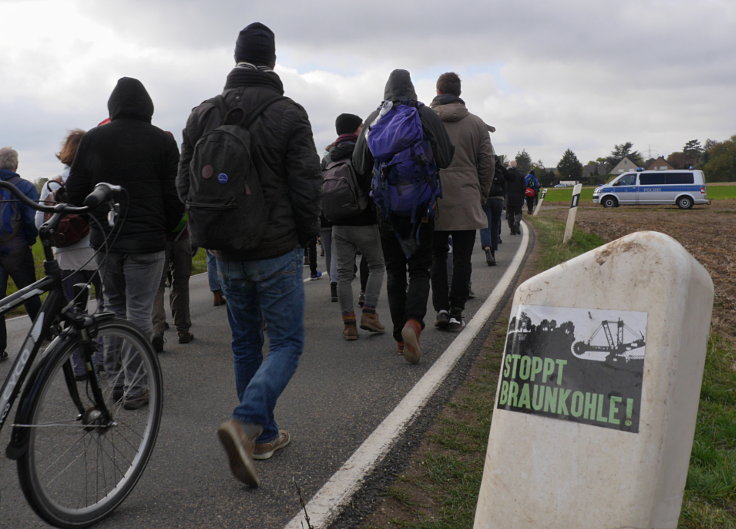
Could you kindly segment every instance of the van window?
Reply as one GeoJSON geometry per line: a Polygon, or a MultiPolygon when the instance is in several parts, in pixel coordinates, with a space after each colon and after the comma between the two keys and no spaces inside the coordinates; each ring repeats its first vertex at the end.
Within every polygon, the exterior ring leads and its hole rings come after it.
{"type": "Polygon", "coordinates": [[[689,172],[684,172],[682,173],[668,173],[666,176],[666,184],[694,184],[694,178],[693,173],[689,172]]]}
{"type": "Polygon", "coordinates": [[[661,185],[666,183],[665,174],[660,172],[644,172],[640,174],[640,185],[661,185]]]}
{"type": "Polygon", "coordinates": [[[629,173],[631,174],[626,174],[619,178],[612,186],[626,186],[635,185],[636,181],[636,173],[629,173]]]}

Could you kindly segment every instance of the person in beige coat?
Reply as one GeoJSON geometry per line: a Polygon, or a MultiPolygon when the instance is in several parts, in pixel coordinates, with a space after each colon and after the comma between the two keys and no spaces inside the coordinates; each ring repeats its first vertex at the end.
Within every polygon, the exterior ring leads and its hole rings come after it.
{"type": "Polygon", "coordinates": [[[457,332],[465,326],[462,315],[468,297],[471,271],[471,258],[477,230],[487,226],[487,218],[482,208],[488,196],[494,172],[493,152],[487,126],[481,118],[469,112],[461,97],[461,80],[455,72],[441,74],[436,83],[437,94],[430,106],[440,117],[451,141],[455,146],[455,154],[451,164],[440,172],[442,188],[442,198],[438,200],[436,212],[431,279],[433,304],[437,314],[435,328],[457,332]],[[453,270],[451,284],[448,284],[447,260],[450,244],[452,244],[453,270]]]}

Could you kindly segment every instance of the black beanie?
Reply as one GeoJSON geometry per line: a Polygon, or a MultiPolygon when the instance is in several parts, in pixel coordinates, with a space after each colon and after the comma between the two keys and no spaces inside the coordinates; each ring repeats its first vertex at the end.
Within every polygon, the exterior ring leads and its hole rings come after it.
{"type": "Polygon", "coordinates": [[[275,44],[274,33],[266,26],[258,21],[249,25],[240,31],[236,44],[234,55],[236,62],[248,62],[256,65],[267,66],[271,66],[275,65],[275,44]]]}
{"type": "Polygon", "coordinates": [[[338,135],[354,133],[358,127],[362,124],[362,120],[359,116],[352,114],[347,113],[343,113],[338,116],[335,123],[336,131],[338,135]]]}

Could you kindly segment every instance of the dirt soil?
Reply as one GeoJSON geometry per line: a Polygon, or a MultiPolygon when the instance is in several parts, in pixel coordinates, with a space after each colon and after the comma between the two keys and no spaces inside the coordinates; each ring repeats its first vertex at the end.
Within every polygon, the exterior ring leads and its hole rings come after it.
{"type": "MultiPolygon", "coordinates": [[[[715,293],[715,304],[713,314],[713,326],[715,330],[731,338],[736,338],[736,200],[718,200],[707,206],[698,206],[688,210],[681,210],[673,206],[638,206],[611,208],[585,205],[578,208],[575,227],[598,235],[607,241],[616,239],[632,232],[649,230],[665,233],[680,242],[709,272],[714,283],[715,293]]],[[[543,210],[539,214],[552,215],[564,220],[567,216],[567,208],[543,210]]]]}

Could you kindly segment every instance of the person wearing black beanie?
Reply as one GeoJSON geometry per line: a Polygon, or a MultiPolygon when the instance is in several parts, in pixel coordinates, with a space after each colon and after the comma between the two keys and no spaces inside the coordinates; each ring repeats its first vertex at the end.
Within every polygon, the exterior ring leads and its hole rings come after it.
{"type": "Polygon", "coordinates": [[[336,131],[337,135],[350,134],[355,133],[359,126],[363,123],[362,118],[356,115],[347,113],[343,113],[338,116],[335,123],[336,131]]]}
{"type": "MultiPolygon", "coordinates": [[[[231,472],[239,480],[254,488],[260,484],[254,461],[268,459],[291,443],[290,433],[276,423],[274,412],[277,401],[296,371],[305,343],[304,309],[305,303],[302,262],[305,245],[319,234],[321,176],[320,163],[307,113],[301,105],[286,97],[281,79],[274,70],[276,57],[274,33],[262,23],[254,22],[238,33],[234,52],[235,66],[228,74],[223,92],[194,108],[184,129],[177,188],[181,201],[190,204],[215,204],[227,207],[229,200],[243,204],[246,195],[257,196],[248,185],[231,186],[232,196],[201,184],[218,158],[214,155],[204,160],[199,140],[222,125],[228,116],[240,114],[250,115],[250,157],[242,151],[227,159],[244,159],[243,166],[234,169],[235,181],[249,179],[260,184],[267,221],[262,223],[257,244],[251,248],[212,249],[208,244],[214,236],[211,231],[200,232],[201,244],[215,255],[220,283],[228,308],[228,320],[231,330],[235,383],[238,402],[228,420],[219,425],[217,435],[228,457],[231,472]],[[264,356],[264,327],[268,335],[268,353],[264,356]]],[[[248,231],[218,217],[212,208],[208,221],[217,235],[224,233],[233,237],[247,235],[248,231]]],[[[196,212],[207,217],[202,211],[190,206],[190,227],[196,212]]],[[[225,183],[230,177],[223,173],[225,183]]]]}
{"type": "Polygon", "coordinates": [[[266,26],[258,21],[249,25],[240,31],[236,44],[234,55],[236,63],[245,62],[258,66],[274,67],[276,58],[275,51],[275,40],[274,33],[266,26]]]}

